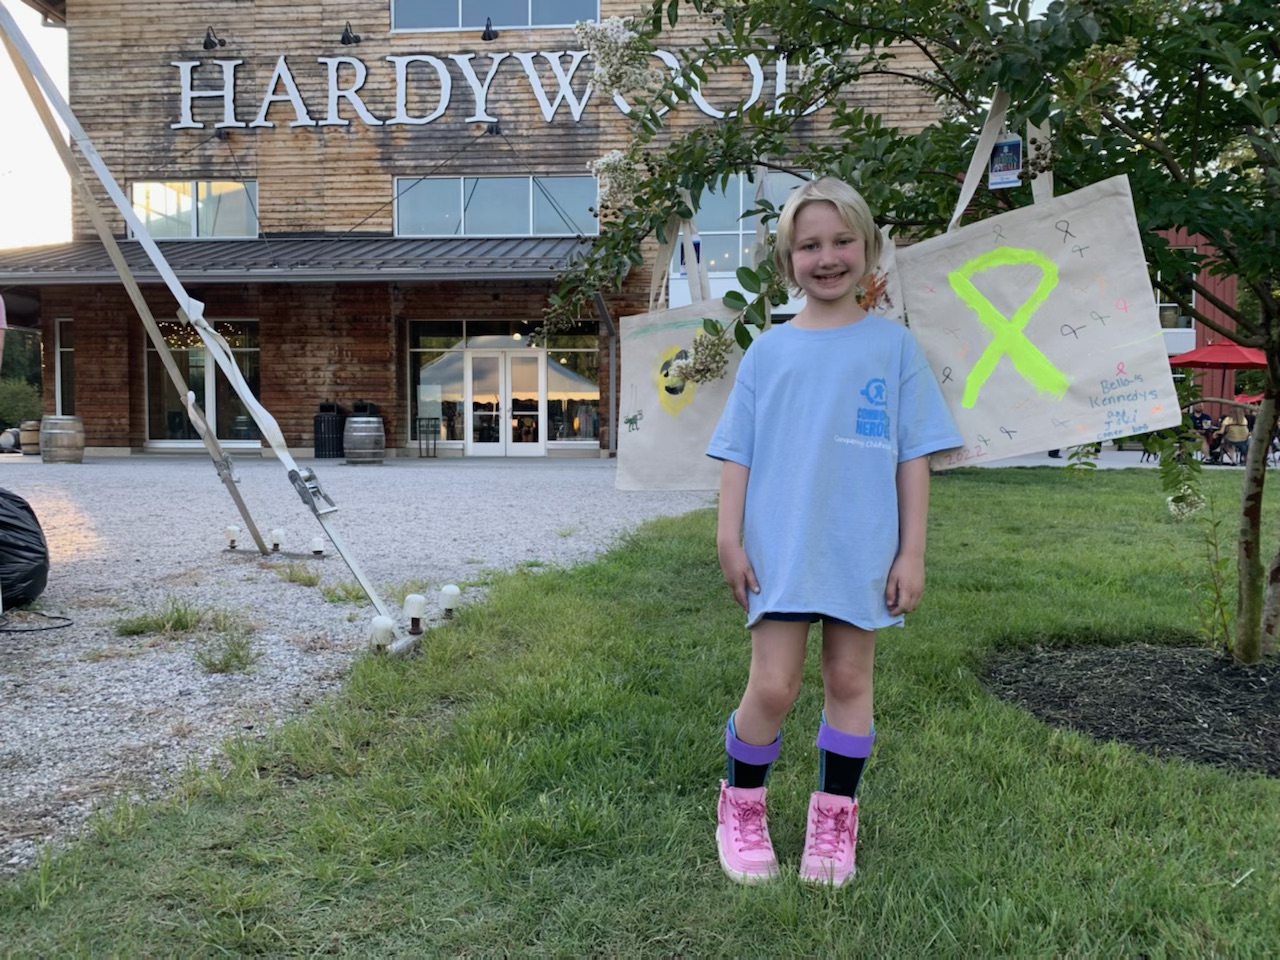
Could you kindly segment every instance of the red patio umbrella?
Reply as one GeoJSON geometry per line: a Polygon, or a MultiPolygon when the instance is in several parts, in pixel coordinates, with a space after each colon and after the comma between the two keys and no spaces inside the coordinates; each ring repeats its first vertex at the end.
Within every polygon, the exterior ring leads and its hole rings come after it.
{"type": "Polygon", "coordinates": [[[1260,349],[1244,347],[1230,340],[1220,340],[1169,358],[1170,367],[1185,367],[1222,370],[1231,369],[1264,369],[1267,365],[1264,353],[1260,349]]]}

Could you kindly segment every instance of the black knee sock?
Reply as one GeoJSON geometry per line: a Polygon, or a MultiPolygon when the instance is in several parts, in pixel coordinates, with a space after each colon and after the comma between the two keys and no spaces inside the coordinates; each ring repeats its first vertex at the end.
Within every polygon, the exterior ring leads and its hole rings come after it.
{"type": "Polygon", "coordinates": [[[733,714],[726,725],[726,750],[728,762],[728,782],[731,787],[750,789],[761,787],[765,785],[772,763],[777,757],[780,750],[780,733],[773,743],[765,746],[747,744],[737,738],[733,714]]]}

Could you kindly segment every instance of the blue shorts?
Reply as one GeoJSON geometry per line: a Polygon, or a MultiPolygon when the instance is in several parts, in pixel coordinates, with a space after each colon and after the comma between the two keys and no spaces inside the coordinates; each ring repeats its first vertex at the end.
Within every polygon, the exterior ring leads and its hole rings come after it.
{"type": "Polygon", "coordinates": [[[815,623],[820,621],[849,626],[856,626],[843,620],[833,617],[816,613],[788,613],[768,612],[761,615],[760,619],[787,622],[802,622],[815,623]]]}

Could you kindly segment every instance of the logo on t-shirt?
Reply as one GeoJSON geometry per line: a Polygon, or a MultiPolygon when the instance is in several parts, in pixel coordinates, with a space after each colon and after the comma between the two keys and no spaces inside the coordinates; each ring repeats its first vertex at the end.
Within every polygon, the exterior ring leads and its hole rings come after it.
{"type": "Polygon", "coordinates": [[[880,438],[888,438],[890,421],[887,410],[883,409],[888,403],[886,382],[882,377],[869,380],[861,391],[861,395],[872,406],[868,407],[858,407],[856,413],[856,434],[863,437],[880,438]]]}

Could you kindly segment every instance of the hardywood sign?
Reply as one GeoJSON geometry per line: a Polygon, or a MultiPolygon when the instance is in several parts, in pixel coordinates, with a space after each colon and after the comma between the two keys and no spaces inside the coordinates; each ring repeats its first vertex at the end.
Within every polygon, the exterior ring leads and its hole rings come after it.
{"type": "MultiPolygon", "coordinates": [[[[553,123],[562,105],[566,106],[574,122],[578,122],[594,90],[589,82],[583,83],[580,95],[573,83],[587,51],[515,52],[486,56],[489,63],[482,80],[473,62],[478,54],[452,54],[442,58],[425,54],[386,56],[395,74],[395,105],[379,105],[380,117],[359,96],[370,70],[359,58],[345,56],[316,58],[327,70],[327,98],[322,119],[315,119],[312,110],[302,96],[285,55],[279,57],[253,120],[244,123],[237,113],[235,73],[242,60],[175,61],[170,64],[179,69],[181,81],[181,118],[170,129],[203,129],[206,125],[193,118],[193,102],[198,99],[221,101],[222,119],[212,125],[216,128],[277,126],[266,117],[273,103],[289,103],[295,116],[287,125],[295,127],[351,125],[339,112],[343,100],[364,125],[426,125],[444,116],[451,109],[458,75],[468,90],[460,110],[470,110],[465,122],[498,122],[489,105],[489,90],[503,63],[512,58],[521,66],[546,122],[553,123]],[[198,69],[203,80],[212,64],[221,68],[221,86],[193,88],[198,69]],[[434,102],[434,109],[422,115],[411,115],[408,107],[411,91],[434,102]],[[534,62],[540,59],[549,67],[556,86],[549,92],[534,62]]],[[[765,75],[757,56],[748,54],[742,60],[751,77],[751,91],[745,102],[726,111],[711,105],[696,87],[689,89],[691,103],[708,116],[720,119],[756,104],[764,89],[765,75]]],[[[779,60],[774,83],[774,111],[786,88],[787,62],[779,60]]],[[[674,54],[659,50],[653,54],[675,74],[680,66],[674,54]]],[[[611,98],[622,113],[629,114],[633,108],[620,93],[611,98]]]]}

